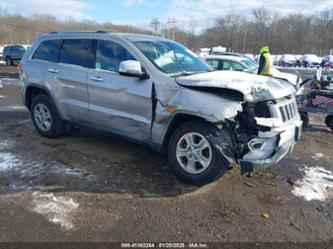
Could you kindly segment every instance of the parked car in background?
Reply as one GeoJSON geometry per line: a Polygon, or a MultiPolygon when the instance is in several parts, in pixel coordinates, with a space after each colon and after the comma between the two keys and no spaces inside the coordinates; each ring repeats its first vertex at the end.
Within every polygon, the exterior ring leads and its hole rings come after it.
{"type": "Polygon", "coordinates": [[[255,60],[258,64],[259,63],[260,55],[261,54],[257,54],[256,56],[255,54],[255,60]]]}
{"type": "Polygon", "coordinates": [[[14,63],[19,62],[25,53],[26,51],[26,49],[21,45],[14,44],[14,45],[6,45],[3,51],[3,57],[6,62],[6,65],[14,65],[14,63]]]}
{"type": "Polygon", "coordinates": [[[31,46],[31,44],[22,44],[22,45],[25,49],[27,51],[31,46]]]}
{"type": "Polygon", "coordinates": [[[321,63],[321,61],[318,56],[317,56],[313,54],[306,54],[302,56],[302,66],[305,67],[319,67],[321,63]]]}
{"type": "Polygon", "coordinates": [[[333,68],[333,55],[327,55],[323,57],[321,64],[322,67],[329,67],[333,68]]]}
{"type": "MultiPolygon", "coordinates": [[[[253,74],[257,74],[258,69],[259,65],[254,61],[246,57],[235,56],[221,55],[209,55],[205,57],[207,63],[217,70],[224,70],[239,71],[248,72],[253,74]]],[[[273,77],[286,80],[293,84],[297,89],[302,80],[300,76],[293,74],[280,72],[277,68],[272,68],[273,77]]]]}
{"type": "Polygon", "coordinates": [[[297,67],[301,67],[302,65],[302,55],[296,54],[298,55],[294,55],[294,56],[296,60],[295,66],[297,67]]]}
{"type": "Polygon", "coordinates": [[[229,56],[238,57],[242,59],[244,62],[244,60],[248,63],[246,64],[250,63],[252,65],[257,65],[258,63],[255,58],[252,54],[244,54],[232,52],[216,52],[212,51],[210,54],[211,56],[216,55],[229,56]]]}
{"type": "Polygon", "coordinates": [[[64,134],[65,124],[69,122],[84,126],[89,126],[118,134],[140,142],[147,143],[156,150],[168,152],[169,164],[174,174],[186,183],[201,185],[214,181],[229,170],[229,164],[240,164],[242,174],[265,168],[279,161],[289,153],[300,138],[302,122],[298,113],[295,97],[295,88],[289,83],[283,80],[240,72],[216,71],[188,49],[176,42],[158,37],[133,34],[117,34],[98,31],[96,32],[54,32],[38,37],[21,61],[19,66],[21,95],[24,103],[30,111],[33,123],[38,132],[43,136],[52,138],[64,134]]]}
{"type": "Polygon", "coordinates": [[[255,61],[255,56],[252,54],[247,53],[245,54],[244,55],[244,56],[251,59],[255,61]]]}
{"type": "Polygon", "coordinates": [[[280,65],[280,60],[282,56],[280,55],[274,55],[273,61],[273,65],[278,66],[280,65]]]}
{"type": "Polygon", "coordinates": [[[211,51],[211,49],[209,48],[201,48],[200,51],[199,55],[201,58],[205,58],[205,56],[209,55],[211,51]]]}
{"type": "Polygon", "coordinates": [[[296,66],[296,59],[293,55],[289,54],[284,54],[286,55],[282,55],[279,61],[279,66],[286,67],[292,67],[296,66]]]}

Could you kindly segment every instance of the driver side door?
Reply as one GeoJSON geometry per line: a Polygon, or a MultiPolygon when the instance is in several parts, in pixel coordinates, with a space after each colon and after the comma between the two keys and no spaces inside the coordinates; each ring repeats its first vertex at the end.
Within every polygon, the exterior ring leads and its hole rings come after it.
{"type": "Polygon", "coordinates": [[[134,56],[122,45],[115,41],[109,40],[97,40],[95,69],[90,71],[87,78],[89,97],[89,106],[92,125],[98,128],[111,131],[141,141],[150,139],[150,129],[152,114],[152,83],[150,79],[142,79],[134,77],[121,75],[118,72],[119,66],[122,61],[129,60],[136,60],[134,56]]]}

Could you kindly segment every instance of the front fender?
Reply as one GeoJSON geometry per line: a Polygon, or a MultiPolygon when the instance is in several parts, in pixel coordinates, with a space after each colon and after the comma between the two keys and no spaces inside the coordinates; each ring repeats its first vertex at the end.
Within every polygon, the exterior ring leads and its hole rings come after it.
{"type": "Polygon", "coordinates": [[[238,112],[242,111],[242,102],[224,98],[214,94],[192,89],[184,88],[182,87],[168,97],[164,94],[162,98],[157,98],[155,102],[154,117],[152,124],[151,139],[154,144],[162,145],[168,130],[168,129],[174,118],[180,115],[185,115],[193,118],[199,118],[210,123],[221,124],[226,120],[233,120],[238,112]]]}

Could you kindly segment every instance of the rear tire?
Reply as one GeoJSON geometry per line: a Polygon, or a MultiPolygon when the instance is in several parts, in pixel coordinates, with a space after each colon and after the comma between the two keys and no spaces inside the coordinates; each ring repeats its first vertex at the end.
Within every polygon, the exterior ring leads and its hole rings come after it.
{"type": "Polygon", "coordinates": [[[333,116],[331,115],[332,116],[327,116],[325,120],[325,124],[333,131],[333,116]]]}
{"type": "Polygon", "coordinates": [[[45,137],[51,138],[55,138],[63,135],[65,130],[64,124],[60,118],[57,110],[52,100],[48,96],[44,95],[37,95],[32,101],[30,110],[33,123],[39,134],[45,137]]]}
{"type": "Polygon", "coordinates": [[[8,66],[13,65],[13,62],[11,58],[10,57],[6,57],[6,65],[8,66]]]}
{"type": "Polygon", "coordinates": [[[168,150],[168,154],[171,170],[180,180],[188,184],[200,186],[214,181],[220,177],[230,168],[229,163],[217,150],[211,142],[210,137],[215,134],[217,129],[208,123],[201,121],[190,121],[179,126],[173,133],[169,141],[168,150]]]}

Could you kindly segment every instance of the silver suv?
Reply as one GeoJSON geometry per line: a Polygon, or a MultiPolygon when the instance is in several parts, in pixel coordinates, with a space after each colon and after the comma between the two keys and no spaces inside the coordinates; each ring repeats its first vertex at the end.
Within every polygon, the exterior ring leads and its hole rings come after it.
{"type": "Polygon", "coordinates": [[[196,185],[201,185],[214,181],[228,170],[230,164],[240,164],[242,174],[267,167],[279,161],[291,150],[301,135],[301,123],[294,96],[295,88],[286,81],[242,72],[216,71],[185,47],[173,41],[158,37],[130,34],[120,34],[98,31],[96,32],[54,32],[38,37],[19,64],[22,100],[29,110],[35,127],[42,136],[52,138],[64,135],[66,124],[73,124],[92,127],[112,132],[149,145],[156,150],[167,152],[171,169],[184,182],[196,185]]]}

